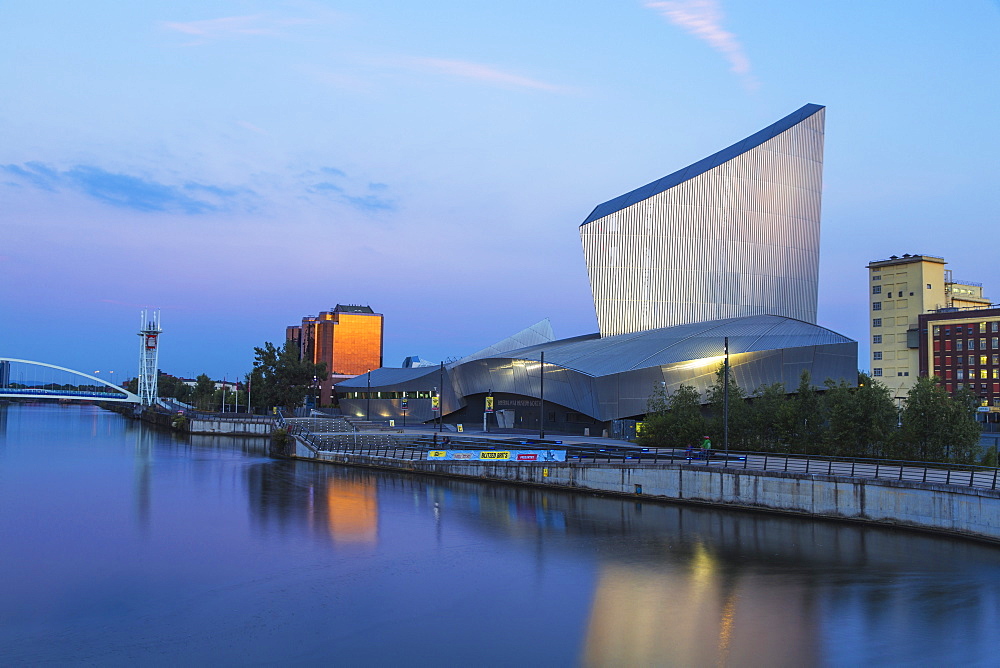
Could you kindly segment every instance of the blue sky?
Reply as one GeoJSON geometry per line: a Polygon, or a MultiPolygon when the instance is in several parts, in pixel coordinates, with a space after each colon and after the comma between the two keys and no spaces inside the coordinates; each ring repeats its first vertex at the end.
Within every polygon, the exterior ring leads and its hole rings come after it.
{"type": "Polygon", "coordinates": [[[1000,173],[1000,4],[991,0],[806,3],[770,0],[414,2],[183,0],[142,2],[9,0],[0,5],[0,230],[0,354],[81,369],[136,372],[138,310],[146,305],[163,309],[162,369],[179,375],[234,375],[250,368],[253,346],[283,339],[285,326],[340,302],[369,304],[386,316],[385,363],[395,367],[410,353],[432,360],[469,353],[548,316],[559,338],[597,330],[577,228],[597,204],[679,169],[750,134],[809,102],[828,106],[819,323],[861,342],[860,367],[867,368],[866,263],[906,252],[943,255],[957,278],[984,282],[986,295],[1000,302],[1000,267],[990,240],[997,228],[1000,173]]]}

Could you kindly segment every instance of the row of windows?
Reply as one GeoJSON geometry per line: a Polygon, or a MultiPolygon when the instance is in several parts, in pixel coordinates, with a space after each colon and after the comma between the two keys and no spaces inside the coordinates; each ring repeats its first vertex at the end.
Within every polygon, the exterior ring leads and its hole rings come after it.
{"type": "MultiPolygon", "coordinates": [[[[873,377],[883,377],[883,368],[873,368],[872,373],[873,377]]],[[[902,372],[897,372],[897,376],[903,377],[905,376],[909,376],[909,371],[902,372]]]]}
{"type": "MultiPolygon", "coordinates": [[[[990,378],[1000,381],[1000,369],[990,369],[979,368],[978,378],[984,380],[990,378]]],[[[965,369],[960,368],[955,370],[955,379],[962,380],[966,379],[965,369]]],[[[952,370],[947,368],[943,370],[946,381],[952,379],[952,370]]],[[[969,381],[977,378],[976,369],[969,369],[968,376],[969,381]]]]}
{"type": "MultiPolygon", "coordinates": [[[[1000,355],[994,353],[992,356],[982,355],[978,356],[978,364],[984,366],[988,364],[996,365],[1000,365],[1000,355]]],[[[954,362],[961,366],[967,358],[967,365],[972,366],[976,365],[977,356],[970,355],[966,357],[960,356],[954,356],[954,362]]],[[[953,357],[949,355],[944,358],[945,362],[945,366],[951,366],[953,363],[953,357]]],[[[935,354],[934,363],[936,367],[941,367],[941,357],[935,354]]]]}
{"type": "MultiPolygon", "coordinates": [[[[958,383],[954,385],[954,389],[952,383],[945,383],[945,388],[947,392],[959,391],[965,388],[975,391],[977,388],[975,383],[967,383],[969,384],[958,383]]],[[[1000,383],[992,383],[992,394],[1000,394],[1000,383]]],[[[979,383],[979,390],[985,392],[990,391],[988,383],[979,383]]],[[[993,406],[1000,406],[1000,397],[995,397],[993,400],[993,406]]],[[[983,405],[985,405],[986,401],[984,398],[983,405]]]]}
{"type": "MultiPolygon", "coordinates": [[[[967,330],[967,334],[973,334],[977,328],[980,334],[986,333],[988,326],[990,332],[995,333],[1000,332],[1000,321],[993,321],[991,322],[980,322],[976,325],[963,326],[959,325],[954,327],[954,334],[959,335],[963,334],[963,329],[967,330]]],[[[934,326],[932,331],[934,336],[940,336],[943,332],[946,337],[952,334],[952,326],[934,326]]]]}
{"type": "MultiPolygon", "coordinates": [[[[966,350],[972,351],[977,349],[977,339],[970,338],[965,341],[961,339],[954,339],[954,351],[962,351],[966,350]]],[[[1000,337],[991,337],[989,349],[1000,349],[1000,337]]],[[[978,346],[980,350],[987,350],[987,342],[985,336],[979,340],[978,346]]],[[[951,351],[953,348],[953,340],[944,340],[944,351],[951,351]]],[[[934,341],[934,352],[941,350],[940,341],[934,341]]]]}
{"type": "Polygon", "coordinates": [[[338,393],[338,397],[350,399],[400,399],[404,398],[423,399],[429,399],[438,393],[431,391],[397,391],[393,392],[385,391],[376,391],[366,392],[354,392],[338,393]]]}
{"type": "MultiPolygon", "coordinates": [[[[882,294],[882,286],[878,285],[872,287],[872,294],[882,294]]],[[[887,298],[892,299],[893,295],[892,291],[886,292],[887,298]]],[[[898,291],[898,297],[903,298],[903,291],[898,291]]],[[[908,296],[914,296],[914,292],[910,292],[908,296]]]]}

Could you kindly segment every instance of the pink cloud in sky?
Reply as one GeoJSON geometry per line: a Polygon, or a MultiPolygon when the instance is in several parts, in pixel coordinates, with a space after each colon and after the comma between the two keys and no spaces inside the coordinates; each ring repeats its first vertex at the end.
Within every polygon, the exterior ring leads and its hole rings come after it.
{"type": "Polygon", "coordinates": [[[283,34],[287,28],[302,25],[315,23],[318,19],[289,17],[285,18],[263,13],[244,16],[233,16],[182,22],[164,22],[160,24],[166,29],[202,39],[190,44],[202,44],[211,40],[245,36],[278,36],[283,34]]]}
{"type": "Polygon", "coordinates": [[[717,0],[657,0],[644,3],[646,7],[655,10],[674,24],[707,43],[714,49],[722,54],[730,64],[731,71],[741,76],[749,87],[753,88],[757,85],[750,73],[750,62],[736,36],[722,27],[723,14],[717,0]]]}
{"type": "Polygon", "coordinates": [[[405,64],[416,69],[441,73],[453,76],[472,79],[486,83],[548,91],[553,92],[566,92],[565,88],[560,86],[503,71],[484,64],[458,60],[431,58],[411,58],[406,60],[405,64]]]}

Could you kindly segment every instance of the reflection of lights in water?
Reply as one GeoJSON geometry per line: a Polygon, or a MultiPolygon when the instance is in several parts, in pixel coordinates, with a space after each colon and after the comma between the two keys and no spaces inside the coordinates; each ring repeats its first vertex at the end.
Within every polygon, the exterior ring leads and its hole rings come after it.
{"type": "Polygon", "coordinates": [[[327,493],[328,529],[335,542],[348,543],[375,543],[377,538],[378,510],[374,484],[370,483],[338,480],[331,478],[328,482],[327,493]]]}
{"type": "Polygon", "coordinates": [[[737,577],[727,571],[705,546],[695,545],[685,561],[669,561],[652,558],[645,564],[608,563],[601,567],[596,585],[583,653],[583,664],[590,666],[624,665],[699,666],[745,664],[773,666],[798,666],[819,664],[819,650],[809,589],[776,587],[772,578],[750,574],[737,577]]]}

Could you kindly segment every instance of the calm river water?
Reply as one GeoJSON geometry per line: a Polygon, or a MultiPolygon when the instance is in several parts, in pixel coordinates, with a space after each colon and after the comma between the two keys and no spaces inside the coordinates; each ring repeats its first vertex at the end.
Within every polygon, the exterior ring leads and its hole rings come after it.
{"type": "Polygon", "coordinates": [[[964,541],[860,526],[435,479],[267,458],[262,440],[213,437],[179,437],[92,407],[45,405],[0,405],[0,665],[229,665],[628,666],[999,665],[1000,549],[964,541]]]}

